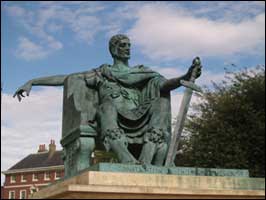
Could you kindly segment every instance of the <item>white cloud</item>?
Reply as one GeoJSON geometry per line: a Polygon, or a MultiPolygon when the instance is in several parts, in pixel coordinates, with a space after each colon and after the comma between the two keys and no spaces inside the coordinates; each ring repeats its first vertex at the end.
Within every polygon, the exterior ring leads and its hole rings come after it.
{"type": "Polygon", "coordinates": [[[46,57],[48,53],[43,47],[31,41],[28,38],[22,37],[18,39],[18,46],[16,51],[16,55],[19,57],[29,61],[30,60],[38,59],[46,57]]]}
{"type": "Polygon", "coordinates": [[[212,84],[212,82],[219,83],[224,80],[225,80],[225,74],[226,76],[225,72],[221,72],[219,73],[207,70],[203,70],[205,71],[202,71],[202,75],[196,80],[196,84],[200,86],[211,86],[212,84]]]}
{"type": "MultiPolygon", "coordinates": [[[[13,95],[2,93],[1,118],[1,157],[3,158],[1,161],[1,171],[7,170],[23,158],[32,153],[37,152],[39,144],[46,144],[46,146],[50,143],[50,139],[55,139],[57,149],[62,149],[59,143],[61,138],[62,110],[62,99],[63,93],[62,89],[47,87],[38,91],[32,91],[29,97],[27,97],[20,102],[15,98],[11,97],[13,95]]],[[[3,183],[3,178],[1,176],[2,181],[3,183]]]]}
{"type": "Polygon", "coordinates": [[[5,6],[5,9],[9,15],[13,17],[14,22],[22,26],[27,32],[31,34],[31,40],[20,35],[20,41],[16,52],[19,57],[28,61],[31,60],[42,59],[55,52],[63,48],[63,44],[57,36],[56,38],[53,34],[64,28],[67,28],[72,31],[81,42],[85,41],[88,45],[92,43],[96,33],[102,29],[102,25],[99,19],[94,14],[104,9],[105,7],[96,2],[83,2],[72,3],[64,2],[58,3],[54,2],[52,3],[44,3],[36,4],[34,9],[30,10],[21,6],[5,6]],[[38,40],[38,44],[31,42],[32,38],[38,40]],[[32,49],[37,50],[37,54],[31,54],[32,49]],[[30,46],[29,50],[23,47],[30,46]]]}
{"type": "Polygon", "coordinates": [[[162,60],[166,61],[181,58],[190,58],[196,55],[203,56],[223,56],[241,53],[261,53],[261,49],[265,51],[265,9],[265,5],[257,2],[191,2],[189,7],[185,2],[119,2],[116,7],[112,4],[99,2],[41,2],[33,9],[29,9],[20,5],[16,6],[5,6],[8,13],[30,33],[38,39],[41,39],[40,45],[45,49],[52,52],[62,49],[63,45],[61,39],[52,35],[59,30],[71,30],[79,41],[91,44],[98,33],[102,32],[108,37],[114,34],[124,32],[128,33],[132,39],[142,50],[145,55],[155,60],[162,60]]]}
{"type": "Polygon", "coordinates": [[[253,1],[243,1],[239,2],[233,1],[214,1],[210,2],[206,1],[202,1],[200,2],[195,2],[194,6],[188,7],[186,8],[187,12],[193,12],[193,15],[199,17],[206,17],[211,18],[216,21],[233,22],[237,23],[251,18],[263,12],[265,12],[265,3],[253,1]]]}
{"type": "Polygon", "coordinates": [[[181,70],[177,67],[152,67],[153,70],[159,73],[165,77],[169,79],[172,78],[178,77],[186,73],[186,71],[182,70],[181,70]]]}
{"type": "Polygon", "coordinates": [[[52,21],[49,25],[48,23],[47,30],[52,33],[53,33],[61,31],[63,29],[63,25],[58,24],[53,22],[52,21]]]}
{"type": "Polygon", "coordinates": [[[71,23],[71,27],[73,31],[77,34],[78,38],[82,40],[80,41],[84,41],[89,44],[93,41],[94,36],[100,29],[100,21],[97,17],[91,16],[77,16],[75,20],[71,23]]]}
{"type": "Polygon", "coordinates": [[[63,44],[59,40],[55,39],[52,35],[48,33],[51,29],[47,22],[51,19],[56,15],[56,10],[52,7],[48,9],[40,10],[29,10],[19,6],[5,6],[6,10],[9,15],[16,19],[15,23],[17,23],[23,27],[26,31],[32,35],[35,40],[38,40],[38,44],[33,42],[32,39],[27,38],[21,35],[18,40],[19,40],[17,48],[15,54],[19,57],[28,61],[32,60],[36,60],[45,58],[56,51],[63,48],[63,44]]]}
{"type": "Polygon", "coordinates": [[[238,53],[245,53],[252,52],[258,48],[256,47],[263,45],[265,41],[265,13],[260,14],[255,17],[235,23],[228,21],[217,21],[204,17],[196,17],[188,13],[185,13],[184,10],[173,8],[165,4],[160,3],[158,4],[154,4],[146,5],[139,9],[137,14],[138,18],[135,24],[128,32],[133,41],[140,46],[144,54],[153,59],[170,60],[181,58],[190,58],[196,55],[203,56],[219,56],[230,55],[238,53]]]}

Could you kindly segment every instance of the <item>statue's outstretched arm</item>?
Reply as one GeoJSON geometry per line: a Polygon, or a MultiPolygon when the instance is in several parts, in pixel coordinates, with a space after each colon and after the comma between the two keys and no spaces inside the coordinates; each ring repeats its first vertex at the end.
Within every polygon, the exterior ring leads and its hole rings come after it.
{"type": "Polygon", "coordinates": [[[58,75],[54,76],[44,77],[33,79],[27,82],[22,86],[18,88],[13,96],[13,97],[17,96],[18,100],[21,101],[21,97],[25,97],[23,94],[23,92],[27,92],[26,93],[28,97],[31,90],[32,86],[63,86],[65,78],[68,76],[66,75],[58,75]]]}
{"type": "Polygon", "coordinates": [[[194,77],[197,78],[201,75],[201,65],[200,61],[198,57],[196,57],[193,61],[193,62],[187,73],[182,76],[175,78],[169,79],[165,81],[161,84],[160,90],[163,92],[170,91],[175,89],[181,86],[181,85],[180,81],[183,80],[189,81],[191,78],[192,74],[196,76],[194,77]],[[196,71],[193,74],[193,72],[195,69],[196,71]]]}
{"type": "Polygon", "coordinates": [[[187,80],[186,75],[183,75],[183,76],[175,78],[169,79],[165,81],[161,84],[160,89],[161,92],[165,92],[173,90],[181,86],[181,85],[180,81],[183,80],[187,80]]]}

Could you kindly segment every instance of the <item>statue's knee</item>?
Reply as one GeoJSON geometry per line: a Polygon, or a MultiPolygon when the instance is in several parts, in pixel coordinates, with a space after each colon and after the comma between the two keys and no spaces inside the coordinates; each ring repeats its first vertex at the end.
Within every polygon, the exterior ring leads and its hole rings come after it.
{"type": "Polygon", "coordinates": [[[128,145],[126,137],[124,132],[123,129],[117,128],[113,128],[115,129],[108,129],[104,131],[103,130],[104,144],[108,152],[111,148],[112,144],[117,143],[118,143],[122,144],[126,146],[128,145]]]}
{"type": "Polygon", "coordinates": [[[166,143],[167,140],[169,136],[168,132],[160,128],[155,128],[153,127],[149,129],[146,134],[144,138],[144,141],[149,142],[156,143],[154,144],[159,144],[166,143]]]}

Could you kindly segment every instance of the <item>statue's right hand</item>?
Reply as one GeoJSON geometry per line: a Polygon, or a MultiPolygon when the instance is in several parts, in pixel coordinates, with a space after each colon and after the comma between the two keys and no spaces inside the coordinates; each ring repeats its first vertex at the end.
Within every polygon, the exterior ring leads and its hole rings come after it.
{"type": "Polygon", "coordinates": [[[28,82],[22,86],[18,88],[13,96],[15,99],[16,95],[18,99],[20,102],[22,98],[20,97],[25,97],[23,94],[23,92],[26,92],[26,94],[28,97],[31,90],[32,84],[30,81],[28,82]]]}

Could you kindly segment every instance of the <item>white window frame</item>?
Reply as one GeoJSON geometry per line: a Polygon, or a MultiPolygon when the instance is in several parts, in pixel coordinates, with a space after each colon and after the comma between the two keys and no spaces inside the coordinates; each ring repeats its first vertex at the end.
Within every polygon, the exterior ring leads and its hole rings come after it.
{"type": "Polygon", "coordinates": [[[44,180],[50,180],[51,178],[50,177],[50,172],[44,172],[44,180]],[[48,174],[49,176],[47,176],[48,174]]]}
{"type": "Polygon", "coordinates": [[[55,171],[55,180],[59,180],[61,177],[62,176],[57,176],[61,173],[59,171],[55,171]]]}
{"type": "Polygon", "coordinates": [[[23,174],[21,174],[21,182],[27,182],[26,176],[23,174]]]}
{"type": "Polygon", "coordinates": [[[18,198],[22,199],[22,192],[25,192],[25,198],[23,199],[27,199],[27,194],[26,190],[20,190],[20,197],[18,198]]]}
{"type": "Polygon", "coordinates": [[[15,175],[11,175],[10,178],[10,183],[16,183],[16,176],[15,175]],[[13,179],[14,176],[14,181],[13,179]]]}
{"type": "Polygon", "coordinates": [[[8,194],[9,194],[8,197],[10,199],[15,199],[15,190],[10,190],[8,194]],[[14,198],[11,197],[11,193],[14,193],[14,198]]]}
{"type": "Polygon", "coordinates": [[[38,177],[38,174],[34,173],[32,175],[32,181],[36,181],[35,182],[39,180],[38,177]],[[37,177],[37,178],[35,178],[35,174],[37,177]]]}

